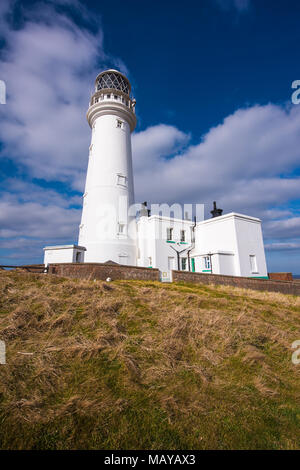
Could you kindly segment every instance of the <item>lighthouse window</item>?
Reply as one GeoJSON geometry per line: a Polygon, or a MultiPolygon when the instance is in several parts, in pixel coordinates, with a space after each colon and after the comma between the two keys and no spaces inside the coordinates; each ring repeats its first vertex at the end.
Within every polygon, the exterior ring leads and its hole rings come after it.
{"type": "Polygon", "coordinates": [[[120,234],[124,234],[125,232],[125,224],[119,223],[118,226],[118,233],[120,234]]]}
{"type": "Polygon", "coordinates": [[[122,175],[118,175],[118,183],[117,183],[118,185],[127,186],[127,177],[122,175]]]}
{"type": "Polygon", "coordinates": [[[109,94],[107,94],[106,97],[108,99],[110,99],[111,95],[109,94]]]}
{"type": "Polygon", "coordinates": [[[114,95],[114,99],[117,100],[118,100],[118,96],[116,95],[114,95]]]}
{"type": "Polygon", "coordinates": [[[123,122],[121,120],[117,120],[117,128],[122,128],[123,126],[123,122]]]}

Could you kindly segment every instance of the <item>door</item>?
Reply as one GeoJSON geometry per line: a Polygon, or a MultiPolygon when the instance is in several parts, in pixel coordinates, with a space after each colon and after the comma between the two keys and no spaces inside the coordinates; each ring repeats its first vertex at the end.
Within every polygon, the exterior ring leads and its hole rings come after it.
{"type": "Polygon", "coordinates": [[[169,271],[174,270],[175,260],[175,258],[173,257],[168,257],[168,269],[169,271]]]}

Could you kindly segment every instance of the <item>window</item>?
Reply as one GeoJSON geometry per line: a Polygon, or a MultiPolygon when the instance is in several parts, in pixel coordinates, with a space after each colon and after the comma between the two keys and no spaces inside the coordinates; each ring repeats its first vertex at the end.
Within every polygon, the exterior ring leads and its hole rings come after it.
{"type": "Polygon", "coordinates": [[[112,71],[108,71],[103,73],[99,76],[99,77],[97,81],[97,87],[96,85],[97,90],[106,89],[113,89],[121,91],[129,95],[130,91],[130,86],[128,80],[121,74],[117,72],[112,71]]]}
{"type": "Polygon", "coordinates": [[[211,261],[210,256],[205,256],[204,258],[204,262],[205,268],[206,270],[210,270],[211,268],[211,261]]]}
{"type": "Polygon", "coordinates": [[[117,183],[118,185],[127,186],[127,177],[123,175],[118,175],[117,183]]]}
{"type": "Polygon", "coordinates": [[[187,266],[187,258],[181,258],[181,268],[184,272],[186,270],[187,266]]]}
{"type": "Polygon", "coordinates": [[[118,223],[118,234],[125,234],[125,224],[123,223],[118,223]]]}
{"type": "Polygon", "coordinates": [[[150,257],[148,258],[149,262],[149,267],[152,267],[152,257],[150,257]]]}
{"type": "Polygon", "coordinates": [[[111,95],[109,94],[107,94],[106,97],[108,99],[110,99],[111,95]]]}
{"type": "Polygon", "coordinates": [[[123,122],[122,121],[117,119],[117,128],[123,128],[123,122]]]}
{"type": "Polygon", "coordinates": [[[180,240],[181,242],[185,242],[185,230],[181,230],[180,235],[180,240]]]}
{"type": "Polygon", "coordinates": [[[173,237],[173,228],[167,228],[167,239],[168,241],[172,241],[173,237]]]}
{"type": "Polygon", "coordinates": [[[114,95],[114,99],[117,100],[118,100],[118,96],[116,95],[114,95]]]}
{"type": "Polygon", "coordinates": [[[250,264],[251,270],[252,273],[256,273],[258,272],[257,267],[257,262],[256,257],[255,255],[251,255],[249,256],[250,260],[250,264]]]}
{"type": "Polygon", "coordinates": [[[76,263],[80,263],[81,261],[81,252],[77,252],[76,255],[76,263]]]}

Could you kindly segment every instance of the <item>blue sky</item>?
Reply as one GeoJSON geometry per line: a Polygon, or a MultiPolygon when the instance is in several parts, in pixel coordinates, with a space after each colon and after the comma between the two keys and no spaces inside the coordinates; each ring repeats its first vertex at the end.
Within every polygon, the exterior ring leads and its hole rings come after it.
{"type": "Polygon", "coordinates": [[[76,242],[81,212],[81,201],[87,164],[90,133],[85,114],[95,75],[107,67],[117,68],[126,73],[132,84],[137,103],[138,126],[133,136],[133,152],[136,194],[136,201],[162,202],[205,203],[208,211],[214,199],[227,212],[234,211],[260,217],[262,221],[269,271],[300,271],[300,105],[291,104],[292,82],[300,78],[299,44],[300,40],[299,18],[300,6],[298,1],[220,0],[147,2],[127,1],[104,2],[60,0],[43,2],[0,0],[0,80],[5,80],[7,87],[7,104],[0,106],[0,263],[15,264],[42,261],[42,249],[44,245],[76,242]]]}

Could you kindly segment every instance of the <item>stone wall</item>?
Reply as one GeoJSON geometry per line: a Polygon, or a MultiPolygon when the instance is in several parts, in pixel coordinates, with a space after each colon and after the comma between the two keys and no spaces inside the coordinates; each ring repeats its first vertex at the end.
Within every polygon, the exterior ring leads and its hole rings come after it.
{"type": "Polygon", "coordinates": [[[131,279],[159,281],[159,270],[157,269],[138,267],[127,266],[115,264],[89,263],[58,263],[56,264],[50,264],[49,267],[48,273],[65,277],[91,280],[95,279],[106,280],[109,276],[112,280],[123,279],[131,279]]]}
{"type": "Polygon", "coordinates": [[[300,283],[293,281],[281,281],[258,279],[254,279],[242,277],[209,274],[195,273],[180,271],[173,271],[173,282],[179,282],[181,281],[193,283],[212,284],[230,285],[236,287],[265,291],[277,292],[300,296],[300,283]]]}

